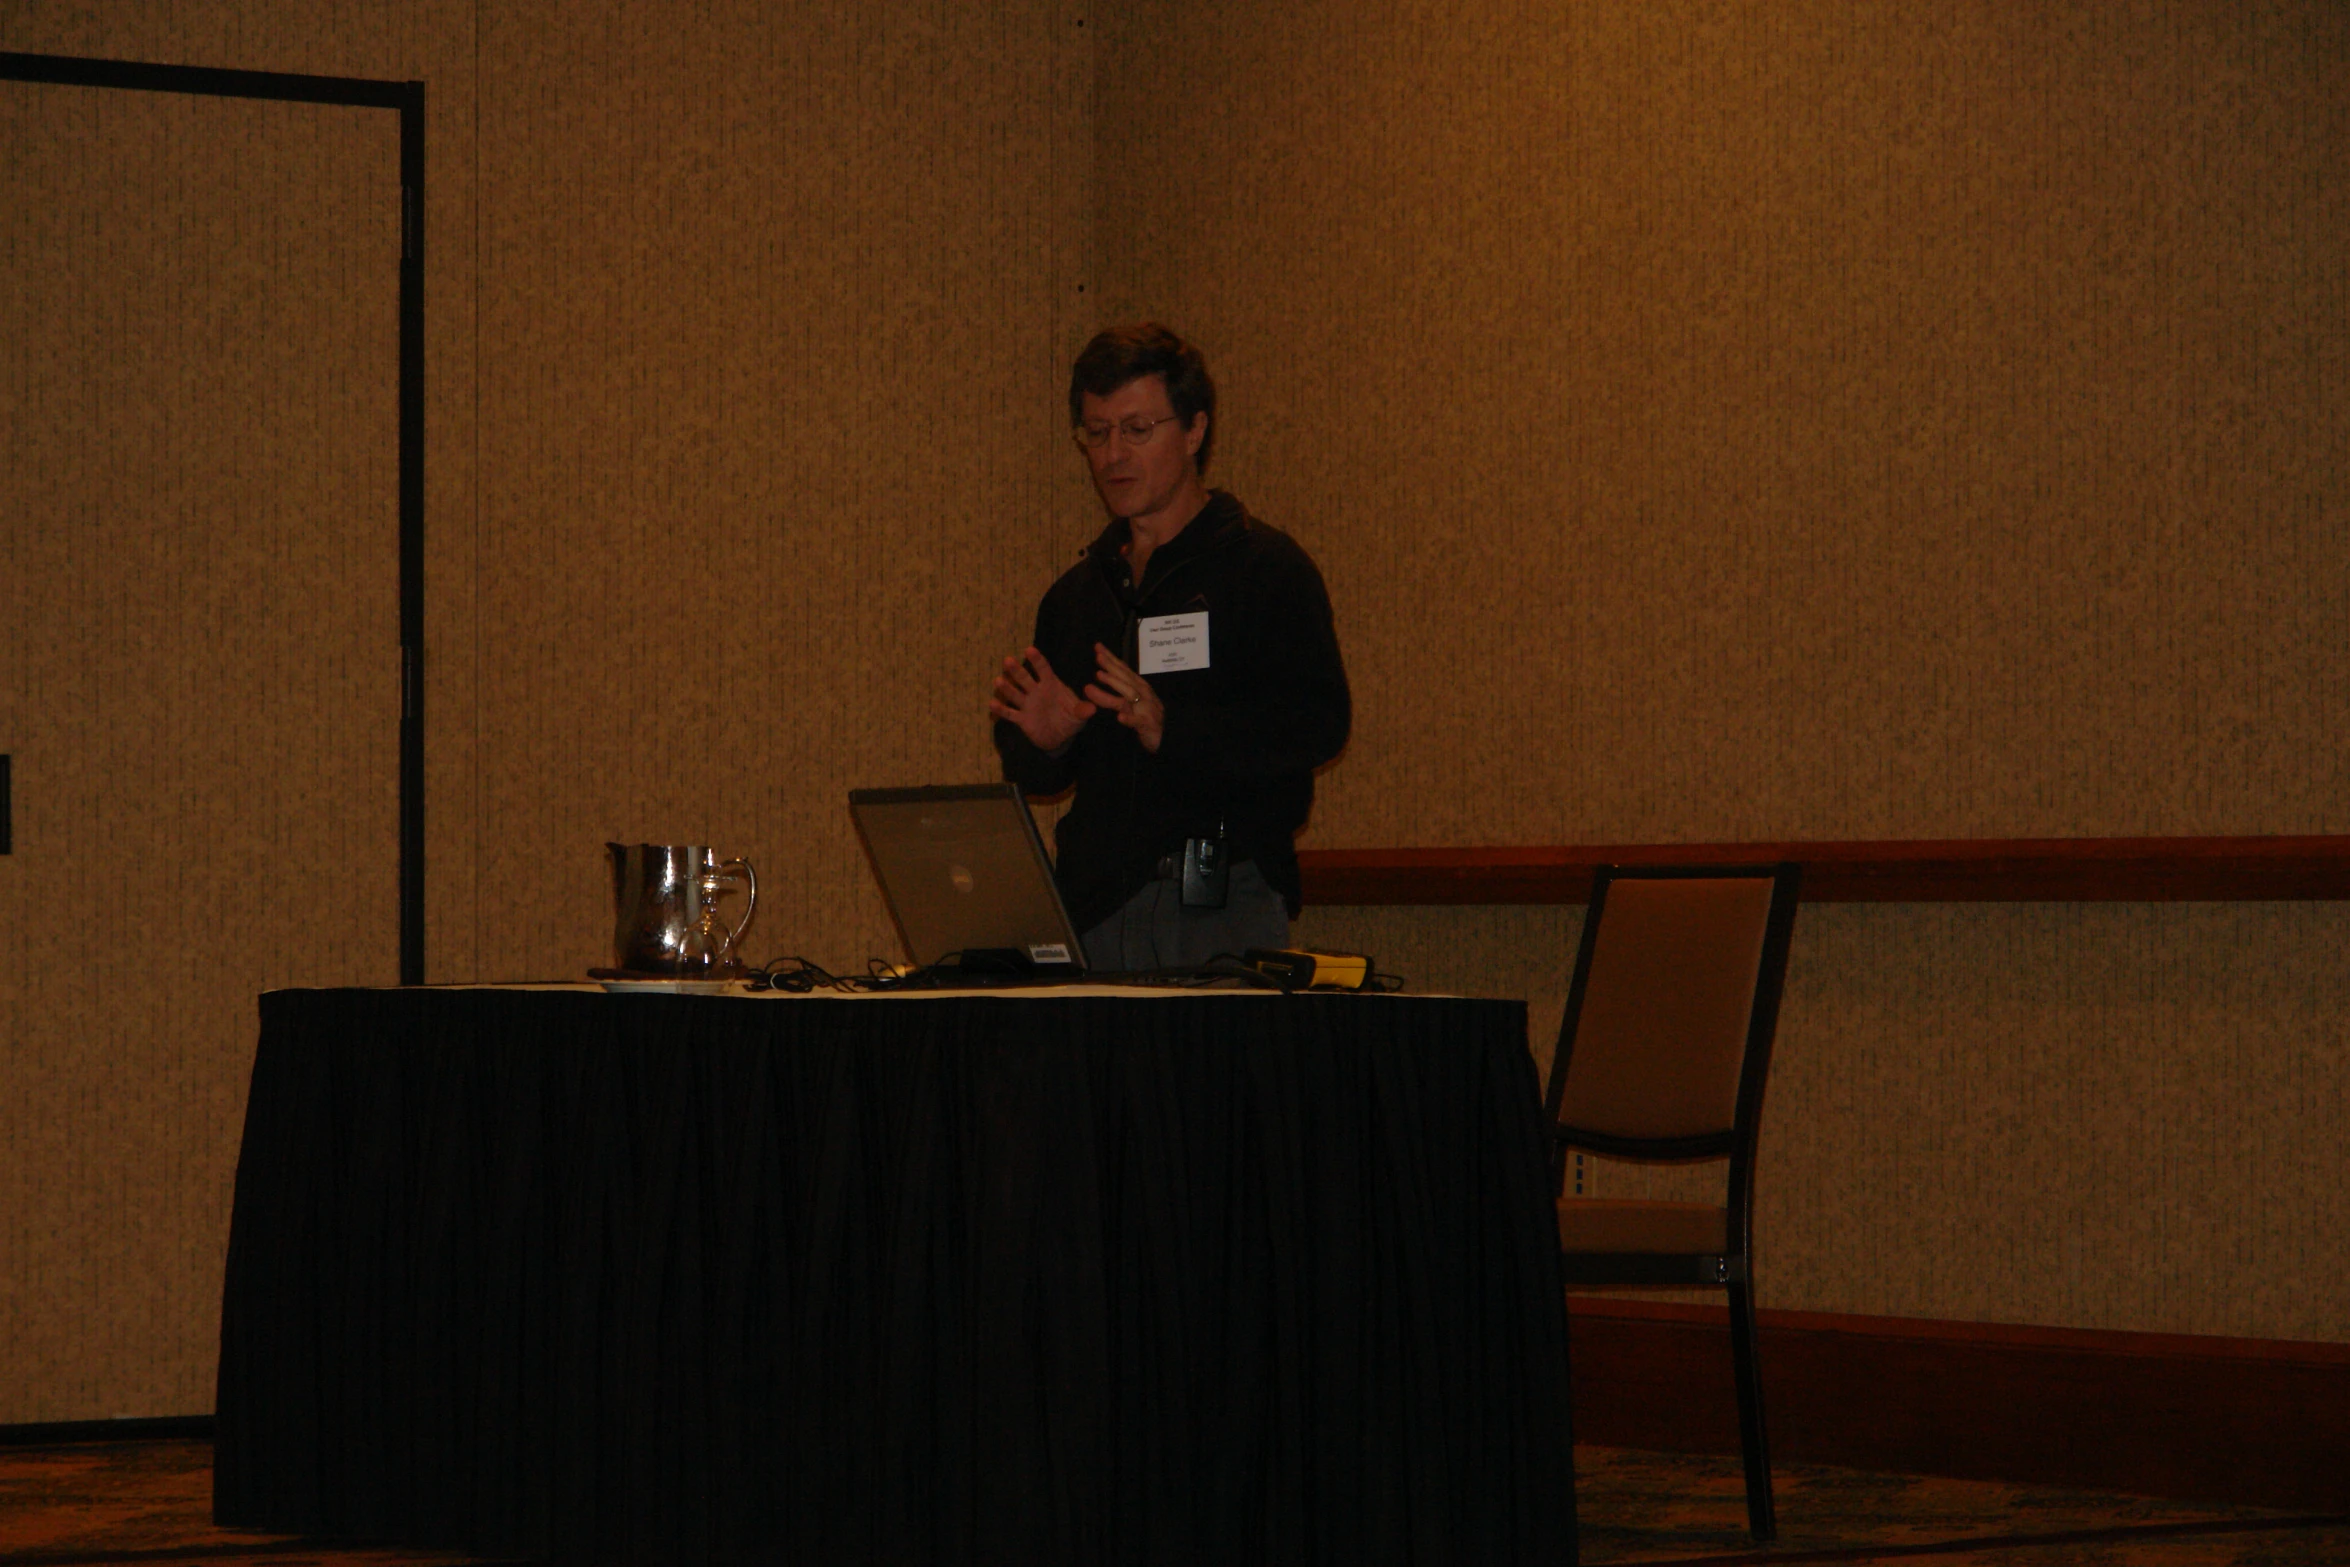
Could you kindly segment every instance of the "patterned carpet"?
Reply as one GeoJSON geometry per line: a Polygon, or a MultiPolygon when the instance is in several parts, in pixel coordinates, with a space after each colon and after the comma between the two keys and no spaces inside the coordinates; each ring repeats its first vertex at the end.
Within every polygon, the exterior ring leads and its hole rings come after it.
{"type": "Polygon", "coordinates": [[[1644,1567],[1726,1567],[1732,1563],[1920,1562],[1930,1567],[2343,1567],[2350,1562],[2350,1519],[2319,1520],[2259,1508],[2170,1502],[2132,1496],[1789,1464],[1773,1466],[1780,1538],[1766,1551],[1746,1539],[1742,1472],[1736,1458],[1577,1448],[1579,1506],[1585,1564],[1639,1563],[1644,1567]]]}
{"type": "Polygon", "coordinates": [[[302,1541],[216,1529],[211,1523],[211,1445],[205,1441],[126,1441],[54,1447],[0,1447],[0,1564],[12,1567],[82,1567],[86,1564],[187,1563],[210,1567],[304,1567],[357,1567],[361,1564],[462,1563],[468,1558],[411,1551],[324,1550],[302,1541]]]}
{"type": "MultiPolygon", "coordinates": [[[[2319,1519],[2252,1508],[2182,1504],[2125,1496],[1786,1464],[1775,1471],[1782,1538],[1768,1551],[1753,1550],[1745,1537],[1742,1482],[1735,1459],[1586,1448],[1577,1449],[1585,1563],[1657,1567],[1728,1567],[1734,1563],[1852,1563],[1916,1561],[1934,1567],[2350,1567],[2350,1518],[2319,1519]]],[[[306,1542],[217,1530],[210,1523],[210,1448],[201,1441],[156,1441],[0,1450],[0,1563],[7,1567],[96,1567],[100,1564],[187,1563],[210,1567],[358,1567],[362,1564],[459,1564],[467,1558],[410,1551],[334,1550],[306,1542]]]]}

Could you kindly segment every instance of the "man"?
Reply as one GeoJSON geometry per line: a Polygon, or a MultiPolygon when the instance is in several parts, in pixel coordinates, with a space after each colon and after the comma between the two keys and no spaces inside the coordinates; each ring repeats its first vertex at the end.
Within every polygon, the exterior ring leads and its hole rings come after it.
{"type": "Polygon", "coordinates": [[[1337,755],[1348,739],[1352,709],[1326,591],[1312,560],[1286,534],[1254,519],[1234,496],[1203,483],[1213,436],[1214,387],[1199,351],[1166,328],[1150,323],[1102,331],[1076,359],[1067,395],[1075,431],[1109,524],[1041,601],[1032,646],[1004,662],[989,703],[1006,776],[1034,796],[1076,791],[1057,832],[1058,880],[1092,968],[1117,972],[1195,966],[1218,953],[1284,945],[1301,895],[1293,838],[1309,812],[1314,769],[1337,755]]]}

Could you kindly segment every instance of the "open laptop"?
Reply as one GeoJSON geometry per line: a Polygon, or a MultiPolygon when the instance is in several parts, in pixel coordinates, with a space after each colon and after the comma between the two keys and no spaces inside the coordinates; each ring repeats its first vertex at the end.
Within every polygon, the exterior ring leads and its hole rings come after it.
{"type": "Polygon", "coordinates": [[[977,983],[1078,979],[1086,969],[1082,947],[1068,917],[1032,815],[1017,785],[1009,783],[851,790],[850,809],[909,960],[924,967],[946,960],[977,983]]]}

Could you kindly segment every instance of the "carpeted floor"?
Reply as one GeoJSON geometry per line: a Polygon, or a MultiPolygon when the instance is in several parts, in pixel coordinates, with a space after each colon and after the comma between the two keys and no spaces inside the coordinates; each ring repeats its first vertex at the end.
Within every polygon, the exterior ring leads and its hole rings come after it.
{"type": "Polygon", "coordinates": [[[1773,1467],[1780,1538],[1767,1550],[1754,1549],[1746,1537],[1742,1471],[1736,1458],[1579,1447],[1576,1452],[1584,1561],[1589,1564],[1638,1563],[1645,1567],[1721,1567],[1744,1562],[1918,1562],[1938,1567],[2350,1567],[2350,1518],[2318,1519],[2257,1508],[2170,1502],[2132,1496],[1790,1464],[1773,1467]]]}
{"type": "MultiPolygon", "coordinates": [[[[1727,1567],[1733,1563],[1855,1563],[1916,1561],[1934,1567],[2350,1567],[2350,1519],[2318,1519],[2251,1508],[2173,1503],[2126,1496],[1790,1465],[1775,1470],[1782,1538],[1768,1551],[1754,1551],[1745,1537],[1742,1484],[1736,1459],[1584,1448],[1577,1451],[1584,1562],[1649,1567],[1727,1567]]],[[[218,1530],[210,1524],[210,1448],[199,1441],[161,1441],[0,1449],[0,1567],[94,1567],[98,1564],[187,1563],[208,1567],[460,1563],[466,1558],[409,1551],[325,1549],[311,1543],[218,1530]]]]}
{"type": "Polygon", "coordinates": [[[10,1567],[82,1567],[86,1564],[187,1563],[210,1567],[239,1567],[248,1563],[281,1567],[464,1562],[466,1558],[413,1551],[325,1550],[302,1541],[216,1529],[211,1522],[211,1447],[208,1441],[124,1441],[52,1447],[0,1447],[0,1563],[10,1567]]]}

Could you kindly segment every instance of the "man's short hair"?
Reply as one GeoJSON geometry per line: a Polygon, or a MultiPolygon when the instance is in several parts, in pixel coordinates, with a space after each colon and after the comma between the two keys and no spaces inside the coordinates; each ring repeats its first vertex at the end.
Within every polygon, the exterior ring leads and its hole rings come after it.
{"type": "Polygon", "coordinates": [[[1081,420],[1083,396],[1105,397],[1137,379],[1155,374],[1162,378],[1172,410],[1186,431],[1199,413],[1210,415],[1206,434],[1196,455],[1196,466],[1203,474],[1207,468],[1215,435],[1215,388],[1200,350],[1166,327],[1151,321],[1103,329],[1088,344],[1073,364],[1067,397],[1072,424],[1081,420]]]}

